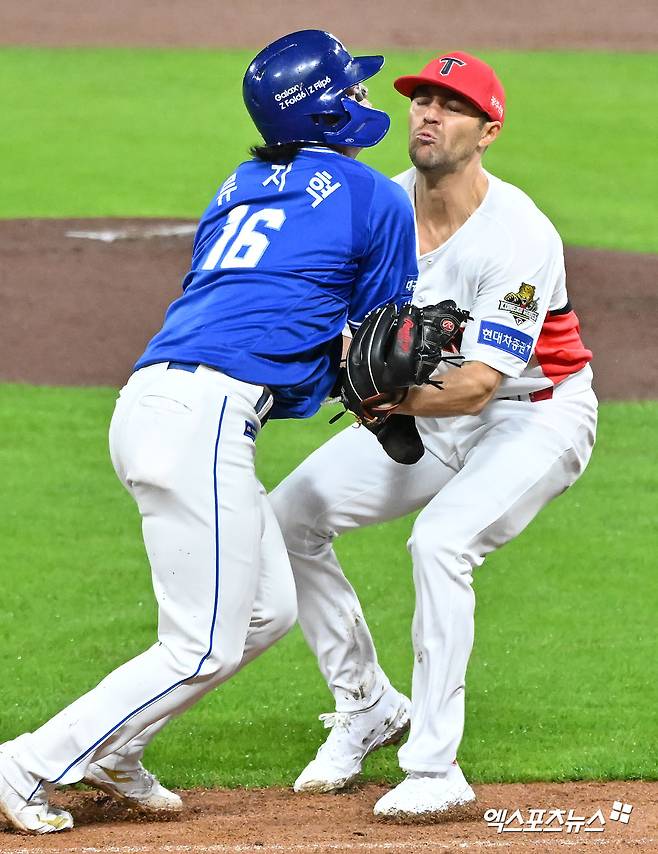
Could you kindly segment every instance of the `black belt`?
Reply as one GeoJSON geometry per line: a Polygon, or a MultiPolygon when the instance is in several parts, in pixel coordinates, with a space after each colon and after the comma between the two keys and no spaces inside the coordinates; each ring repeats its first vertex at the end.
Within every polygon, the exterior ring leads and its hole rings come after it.
{"type": "MultiPolygon", "coordinates": [[[[265,414],[261,416],[261,412],[267,405],[272,397],[272,393],[267,386],[263,386],[263,392],[255,404],[254,408],[261,424],[262,428],[269,418],[270,406],[265,414]]],[[[167,370],[173,369],[178,370],[182,370],[193,373],[200,367],[200,363],[190,363],[174,361],[170,361],[167,366],[167,370]]],[[[217,370],[209,366],[205,366],[212,370],[217,370]]]]}

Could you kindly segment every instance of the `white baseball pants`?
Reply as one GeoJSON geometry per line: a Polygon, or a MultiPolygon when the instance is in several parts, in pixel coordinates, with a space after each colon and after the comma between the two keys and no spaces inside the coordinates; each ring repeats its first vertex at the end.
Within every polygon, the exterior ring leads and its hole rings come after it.
{"type": "Polygon", "coordinates": [[[290,566],[281,534],[264,491],[256,478],[254,438],[261,425],[255,406],[263,397],[264,388],[244,383],[202,366],[194,372],[168,370],[165,362],[136,371],[120,394],[110,428],[110,451],[117,474],[138,504],[159,612],[158,640],[151,648],[112,672],[98,685],[33,733],[26,734],[2,746],[3,772],[22,797],[29,798],[40,782],[72,783],[82,779],[89,763],[104,758],[146,731],[151,735],[165,719],[178,715],[288,631],[296,619],[295,593],[290,566]]]}
{"type": "Polygon", "coordinates": [[[482,564],[486,555],[518,535],[547,503],[574,482],[588,463],[595,438],[597,403],[589,384],[589,367],[557,388],[552,399],[534,403],[515,400],[494,401],[478,416],[416,420],[427,451],[413,467],[397,464],[386,455],[374,436],[364,428],[350,427],[338,434],[307,459],[270,495],[290,556],[298,595],[299,623],[341,712],[367,708],[379,698],[389,683],[380,666],[356,593],[345,577],[331,545],[335,537],[348,530],[393,519],[422,508],[407,544],[413,561],[416,603],[412,632],[415,657],[412,686],[412,721],[409,739],[399,752],[400,765],[407,771],[443,772],[454,761],[463,734],[465,676],[474,636],[473,568],[482,564]]]}

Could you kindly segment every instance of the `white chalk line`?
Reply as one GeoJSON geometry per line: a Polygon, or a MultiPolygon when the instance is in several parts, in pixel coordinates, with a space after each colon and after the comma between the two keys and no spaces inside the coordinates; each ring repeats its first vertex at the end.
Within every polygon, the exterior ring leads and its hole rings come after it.
{"type": "Polygon", "coordinates": [[[66,236],[70,238],[86,239],[109,243],[121,240],[149,239],[154,237],[185,236],[193,235],[196,231],[198,225],[187,223],[180,224],[141,226],[129,226],[121,229],[85,230],[76,231],[76,230],[67,231],[66,236]]]}
{"type": "MultiPolygon", "coordinates": [[[[355,851],[365,852],[419,850],[424,849],[436,851],[502,850],[513,848],[518,841],[529,842],[525,835],[521,841],[518,836],[509,840],[437,841],[359,842],[354,841],[340,842],[318,842],[283,844],[218,844],[206,845],[184,844],[169,844],[126,846],[82,846],[62,848],[0,848],[0,854],[146,854],[163,852],[167,854],[252,854],[274,852],[355,851]]],[[[553,838],[532,838],[532,846],[561,846],[565,847],[618,845],[623,844],[641,847],[658,844],[657,838],[593,838],[587,837],[572,840],[553,838]]]]}

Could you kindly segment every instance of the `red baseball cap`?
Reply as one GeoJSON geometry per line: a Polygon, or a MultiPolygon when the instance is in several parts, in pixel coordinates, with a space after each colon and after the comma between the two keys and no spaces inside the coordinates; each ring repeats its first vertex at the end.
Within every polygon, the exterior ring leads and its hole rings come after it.
{"type": "Polygon", "coordinates": [[[454,90],[465,97],[494,121],[504,122],[505,106],[505,93],[502,84],[491,67],[483,61],[465,52],[457,51],[440,55],[427,64],[417,76],[401,76],[394,81],[395,90],[408,97],[412,97],[415,89],[423,85],[441,86],[454,90]]]}

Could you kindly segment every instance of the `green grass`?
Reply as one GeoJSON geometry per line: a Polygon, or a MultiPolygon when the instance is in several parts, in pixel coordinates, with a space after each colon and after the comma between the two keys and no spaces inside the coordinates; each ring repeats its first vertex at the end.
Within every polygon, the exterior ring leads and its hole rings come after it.
{"type": "MultiPolygon", "coordinates": [[[[655,611],[658,583],[655,571],[658,463],[647,452],[654,440],[658,403],[604,405],[595,457],[581,481],[548,508],[516,541],[491,556],[475,576],[478,602],[476,646],[469,670],[467,732],[460,757],[473,781],[596,778],[657,778],[658,654],[655,611]]],[[[0,390],[0,469],[3,487],[0,635],[0,665],[3,676],[0,741],[32,728],[94,684],[112,668],[153,642],[155,614],[136,510],[114,476],[106,449],[106,433],[115,395],[112,389],[64,389],[1,385],[0,390]]],[[[330,696],[297,629],[267,654],[175,722],[153,744],[146,759],[168,785],[289,785],[325,735],[315,715],[331,708],[330,696]]],[[[386,670],[400,688],[409,689],[412,658],[408,630],[414,599],[405,544],[410,518],[346,536],[339,544],[340,557],[361,596],[386,670]]],[[[329,427],[325,410],[310,423],[271,423],[259,439],[260,474],[270,487],[337,427],[329,427]]],[[[371,758],[366,769],[369,778],[397,779],[395,752],[387,749],[371,758]]]]}
{"type": "MultiPolygon", "coordinates": [[[[3,88],[3,131],[0,141],[3,176],[0,217],[69,216],[199,216],[218,185],[257,139],[241,101],[241,77],[252,52],[240,51],[127,50],[1,48],[0,72],[3,88]]],[[[482,55],[496,66],[508,91],[508,122],[503,135],[487,156],[486,164],[493,172],[522,186],[553,219],[567,243],[648,252],[658,252],[655,199],[658,194],[658,163],[651,153],[658,130],[658,115],[650,107],[658,87],[658,63],[654,54],[488,52],[482,55]]],[[[384,71],[371,82],[373,102],[392,113],[393,130],[381,145],[363,157],[389,175],[406,169],[406,101],[390,88],[395,76],[419,69],[430,57],[427,53],[390,51],[384,71]]]]}

